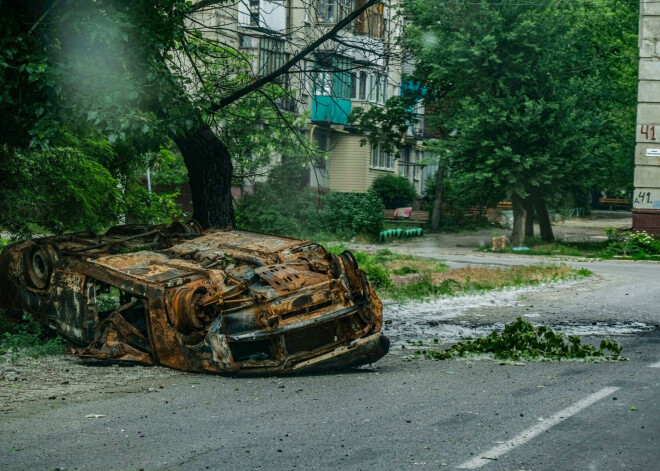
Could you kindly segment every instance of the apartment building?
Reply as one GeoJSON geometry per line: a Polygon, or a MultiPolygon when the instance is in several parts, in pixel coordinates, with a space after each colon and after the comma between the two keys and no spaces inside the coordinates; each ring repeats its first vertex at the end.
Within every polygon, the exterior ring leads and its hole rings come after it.
{"type": "MultiPolygon", "coordinates": [[[[396,38],[401,36],[402,24],[395,14],[396,0],[386,0],[373,5],[354,20],[331,40],[318,47],[278,80],[281,85],[292,92],[292,98],[277,103],[284,109],[306,117],[306,137],[331,154],[327,160],[316,162],[308,172],[309,186],[344,192],[365,192],[378,175],[397,174],[407,177],[421,195],[423,188],[424,139],[428,137],[421,121],[410,127],[403,138],[404,146],[397,160],[380,145],[361,145],[365,139],[350,122],[350,114],[357,107],[382,106],[389,97],[401,94],[401,77],[407,66],[396,38]]],[[[225,44],[250,58],[252,71],[255,76],[264,76],[278,69],[305,47],[335,26],[355,9],[364,5],[365,0],[241,0],[231,5],[201,11],[196,19],[199,23],[213,27],[216,34],[221,34],[225,44]]]]}

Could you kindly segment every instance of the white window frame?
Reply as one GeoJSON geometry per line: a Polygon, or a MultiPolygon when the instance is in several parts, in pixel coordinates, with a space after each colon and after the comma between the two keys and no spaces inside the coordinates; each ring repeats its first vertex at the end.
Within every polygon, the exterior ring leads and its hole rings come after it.
{"type": "Polygon", "coordinates": [[[387,96],[387,75],[383,73],[368,73],[367,76],[368,85],[366,85],[367,92],[363,101],[367,101],[372,103],[381,104],[381,105],[385,103],[387,96]]]}
{"type": "Polygon", "coordinates": [[[354,0],[318,0],[317,7],[317,23],[335,23],[341,21],[353,11],[354,5],[354,0]]]}
{"type": "Polygon", "coordinates": [[[370,168],[378,170],[383,170],[393,172],[395,171],[394,164],[394,155],[391,153],[386,153],[384,149],[384,145],[381,143],[379,143],[371,146],[370,159],[370,168]]]}

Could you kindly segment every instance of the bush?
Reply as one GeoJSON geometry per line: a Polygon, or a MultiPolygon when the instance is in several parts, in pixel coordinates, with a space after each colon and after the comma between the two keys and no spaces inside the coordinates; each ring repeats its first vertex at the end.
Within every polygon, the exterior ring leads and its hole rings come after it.
{"type": "Polygon", "coordinates": [[[358,234],[375,235],[384,228],[384,207],[379,198],[372,194],[340,193],[331,193],[323,197],[324,209],[319,211],[319,194],[304,185],[301,176],[302,169],[297,162],[285,162],[272,169],[267,182],[256,183],[253,195],[245,195],[240,199],[236,214],[238,227],[263,232],[295,237],[317,237],[323,232],[334,236],[352,237],[358,234]]]}
{"type": "Polygon", "coordinates": [[[33,357],[60,354],[64,352],[66,348],[64,341],[55,332],[48,329],[44,329],[41,324],[35,321],[30,317],[25,315],[22,322],[14,322],[3,318],[0,310],[0,363],[9,360],[16,361],[24,356],[33,357]]]}
{"type": "Polygon", "coordinates": [[[415,189],[408,179],[404,177],[393,175],[381,175],[373,183],[370,192],[379,197],[383,202],[386,208],[390,209],[394,209],[402,207],[410,206],[418,196],[415,189]]]}
{"type": "Polygon", "coordinates": [[[608,236],[608,247],[603,251],[603,255],[608,257],[619,254],[626,255],[631,255],[637,258],[655,257],[660,255],[660,240],[644,231],[630,234],[632,233],[625,231],[621,231],[614,228],[606,228],[605,231],[608,236]]]}
{"type": "Polygon", "coordinates": [[[384,208],[380,199],[375,194],[341,193],[337,192],[328,194],[325,200],[325,208],[322,214],[322,225],[327,232],[344,235],[351,237],[357,234],[366,234],[375,235],[384,229],[384,208]]]}

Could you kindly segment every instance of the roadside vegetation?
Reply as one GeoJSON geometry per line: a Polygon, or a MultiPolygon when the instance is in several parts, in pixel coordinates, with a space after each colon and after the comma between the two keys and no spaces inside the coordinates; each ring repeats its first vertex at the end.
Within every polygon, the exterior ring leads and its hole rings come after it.
{"type": "Polygon", "coordinates": [[[633,233],[612,228],[605,228],[608,239],[601,242],[581,242],[571,243],[555,241],[551,242],[546,242],[537,237],[525,239],[524,244],[525,250],[515,250],[510,246],[503,249],[494,251],[488,246],[481,247],[478,251],[498,253],[512,253],[522,255],[536,255],[547,256],[558,255],[609,259],[660,260],[660,239],[645,232],[633,233]]]}
{"type": "MultiPolygon", "coordinates": [[[[409,358],[422,358],[440,360],[456,358],[489,358],[505,361],[554,361],[569,360],[592,361],[626,360],[620,356],[622,348],[618,342],[610,339],[602,340],[598,347],[587,344],[583,344],[580,336],[569,336],[546,326],[535,326],[528,321],[518,318],[517,320],[506,325],[502,332],[495,331],[484,337],[476,339],[471,339],[458,343],[446,350],[439,350],[431,348],[421,348],[415,351],[409,358]]],[[[424,342],[411,342],[411,346],[418,347],[425,347],[424,342]]],[[[435,338],[434,343],[439,343],[435,338]]]]}
{"type": "MultiPolygon", "coordinates": [[[[373,254],[353,251],[360,268],[366,272],[368,279],[381,297],[398,301],[417,300],[444,295],[453,295],[508,288],[536,285],[541,283],[581,278],[591,275],[591,271],[584,269],[576,270],[566,265],[542,264],[492,269],[471,267],[456,269],[451,269],[441,261],[394,253],[388,249],[382,249],[373,254]]],[[[327,248],[333,253],[340,253],[347,249],[343,244],[327,248]]]]}
{"type": "Polygon", "coordinates": [[[28,316],[24,317],[23,322],[15,322],[5,319],[2,312],[0,310],[0,363],[7,362],[15,362],[27,357],[35,358],[47,355],[63,354],[66,349],[65,341],[52,330],[44,327],[39,323],[28,316]]]}

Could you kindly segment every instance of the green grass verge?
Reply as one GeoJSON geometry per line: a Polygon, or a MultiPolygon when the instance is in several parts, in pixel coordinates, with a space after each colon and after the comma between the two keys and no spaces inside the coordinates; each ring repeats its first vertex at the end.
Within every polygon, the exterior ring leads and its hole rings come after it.
{"type": "Polygon", "coordinates": [[[478,251],[496,253],[511,253],[519,255],[533,255],[550,256],[554,255],[567,256],[590,257],[597,257],[602,258],[603,252],[607,249],[608,241],[598,242],[571,243],[553,242],[545,242],[533,240],[528,240],[522,245],[530,249],[523,251],[514,251],[512,247],[508,247],[502,250],[493,251],[490,247],[486,246],[481,247],[478,251]]]}
{"type": "MultiPolygon", "coordinates": [[[[593,274],[587,269],[576,270],[566,265],[540,264],[528,266],[516,266],[498,269],[484,268],[464,268],[451,270],[447,265],[440,261],[407,255],[396,254],[387,249],[382,249],[373,254],[356,251],[353,252],[360,268],[365,271],[369,280],[381,297],[398,301],[417,300],[445,295],[454,295],[462,293],[473,293],[496,289],[535,285],[540,283],[581,278],[593,274]]],[[[339,254],[348,248],[342,245],[327,248],[333,253],[339,254]]]]}

